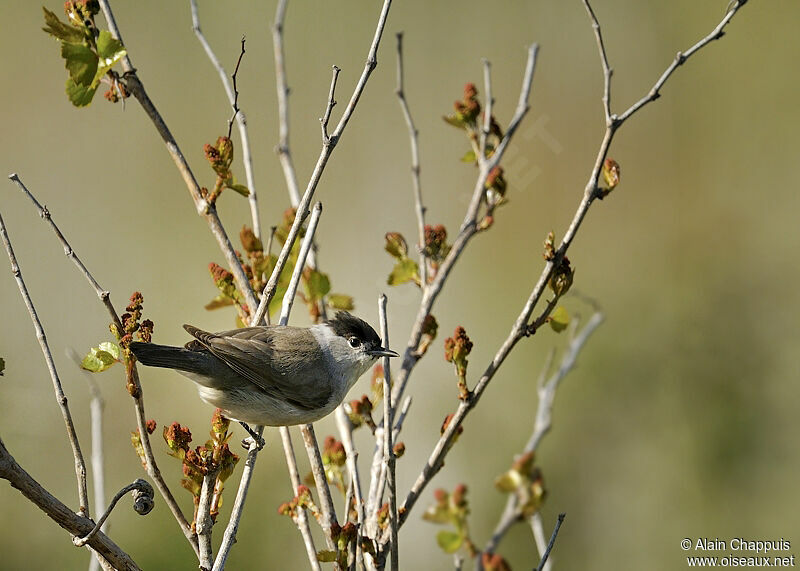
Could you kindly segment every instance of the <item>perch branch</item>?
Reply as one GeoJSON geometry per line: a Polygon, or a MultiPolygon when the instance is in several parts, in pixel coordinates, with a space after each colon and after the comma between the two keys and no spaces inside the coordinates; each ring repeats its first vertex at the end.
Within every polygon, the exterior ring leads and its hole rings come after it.
{"type": "MultiPolygon", "coordinates": [[[[390,556],[391,566],[394,571],[399,571],[399,552],[396,492],[396,476],[395,469],[396,460],[393,448],[393,439],[394,413],[391,403],[391,385],[390,356],[383,359],[384,374],[383,385],[383,410],[384,414],[383,451],[385,469],[388,475],[387,479],[389,500],[389,524],[391,532],[390,543],[391,554],[390,556]]],[[[389,349],[389,341],[387,311],[387,296],[383,293],[379,298],[379,318],[382,342],[385,349],[389,349]]]]}
{"type": "Polygon", "coordinates": [[[213,555],[212,536],[212,532],[214,523],[211,517],[212,500],[217,477],[219,470],[212,470],[203,476],[200,496],[197,508],[197,514],[195,524],[198,540],[200,552],[200,559],[199,563],[200,569],[207,571],[211,569],[214,561],[213,555]]]}
{"type": "MultiPolygon", "coordinates": [[[[157,488],[173,514],[185,536],[195,551],[199,555],[197,539],[165,481],[156,462],[149,436],[144,409],[143,393],[135,362],[131,371],[135,395],[133,395],[136,420],[146,461],[146,472],[155,483],[157,488]]],[[[74,251],[53,220],[48,210],[40,204],[15,173],[9,177],[24,192],[33,203],[42,218],[51,228],[64,248],[65,255],[70,258],[92,287],[107,310],[113,322],[120,332],[124,329],[118,314],[110,300],[110,294],[100,286],[74,251]]]]}
{"type": "Polygon", "coordinates": [[[250,193],[248,197],[254,234],[261,239],[260,221],[253,169],[253,164],[248,133],[246,116],[238,106],[238,91],[236,87],[236,80],[239,64],[245,52],[244,45],[244,38],[242,39],[241,52],[234,73],[229,80],[226,72],[201,30],[196,0],[190,0],[192,27],[208,58],[218,74],[230,104],[234,111],[234,116],[229,123],[229,138],[233,120],[235,118],[239,132],[242,148],[242,154],[248,189],[250,193]]]}

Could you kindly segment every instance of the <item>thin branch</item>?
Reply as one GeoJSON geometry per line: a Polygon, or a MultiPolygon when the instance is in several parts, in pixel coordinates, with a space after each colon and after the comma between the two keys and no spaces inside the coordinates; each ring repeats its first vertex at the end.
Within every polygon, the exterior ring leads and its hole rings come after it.
{"type": "MultiPolygon", "coordinates": [[[[393,421],[394,413],[391,403],[391,384],[390,357],[386,356],[383,360],[384,375],[383,386],[383,407],[384,411],[383,450],[384,462],[388,476],[389,514],[389,524],[391,531],[391,566],[394,571],[399,571],[399,552],[396,492],[395,454],[393,448],[393,421]]],[[[389,348],[389,339],[387,317],[387,296],[383,293],[379,298],[379,318],[382,341],[384,348],[389,348]]]]}
{"type": "Polygon", "coordinates": [[[588,0],[582,0],[592,22],[592,25],[595,35],[601,62],[604,78],[604,93],[602,98],[605,116],[606,124],[608,126],[617,121],[617,117],[612,115],[610,104],[610,99],[611,79],[613,74],[613,70],[609,65],[606,49],[603,39],[599,22],[588,0]]]}
{"type": "Polygon", "coordinates": [[[277,287],[278,278],[287,261],[294,243],[300,231],[301,226],[308,215],[308,209],[327,162],[331,155],[354,111],[372,72],[377,65],[377,50],[384,30],[389,9],[391,5],[391,0],[384,0],[382,9],[364,69],[345,110],[336,128],[322,148],[316,164],[303,197],[297,207],[297,213],[293,224],[277,260],[275,269],[263,291],[254,319],[255,323],[261,323],[277,287]]]}
{"type": "Polygon", "coordinates": [[[486,95],[486,105],[484,111],[484,117],[482,129],[480,134],[479,153],[477,159],[480,164],[486,162],[487,141],[491,130],[492,114],[494,102],[491,77],[491,64],[487,58],[482,60],[483,67],[484,83],[484,87],[486,95]]]}
{"type": "MultiPolygon", "coordinates": [[[[137,99],[155,127],[165,144],[193,200],[197,213],[205,219],[221,250],[234,276],[238,288],[244,297],[247,305],[252,308],[257,306],[258,302],[240,261],[214,207],[202,197],[200,187],[180,148],[157,109],[148,95],[132,63],[128,52],[121,60],[127,89],[137,99]]],[[[124,44],[108,0],[98,0],[112,36],[124,44]]]]}
{"type": "Polygon", "coordinates": [[[415,209],[417,219],[419,248],[421,257],[419,266],[421,286],[423,290],[427,287],[427,281],[428,265],[426,257],[423,251],[425,243],[425,217],[426,209],[423,203],[421,189],[418,131],[412,118],[405,94],[404,77],[404,64],[402,47],[403,33],[396,34],[397,40],[397,88],[396,92],[409,133],[411,150],[411,167],[415,209]]]}
{"type": "MultiPolygon", "coordinates": [[[[224,569],[230,550],[235,542],[238,528],[259,450],[256,442],[252,441],[229,521],[223,536],[223,540],[214,563],[213,570],[218,571],[224,569]]],[[[279,325],[287,325],[292,305],[309,250],[314,237],[322,207],[321,203],[316,203],[314,212],[302,244],[289,286],[283,298],[283,305],[279,325]]],[[[296,484],[293,475],[298,470],[287,426],[280,429],[293,487],[295,494],[300,482],[298,475],[296,484]]],[[[303,536],[312,566],[316,565],[316,553],[305,513],[299,510],[302,516],[298,515],[296,522],[303,536]]],[[[260,426],[254,428],[259,437],[263,434],[264,427],[260,426]]],[[[257,325],[258,319],[254,318],[250,325],[257,325]]]]}
{"type": "Polygon", "coordinates": [[[281,313],[279,321],[281,325],[287,325],[289,315],[293,306],[294,299],[302,274],[305,263],[309,253],[323,207],[321,202],[317,202],[313,208],[311,217],[306,232],[306,238],[303,240],[296,265],[286,294],[284,295],[281,313]]]}
{"type": "Polygon", "coordinates": [[[124,487],[115,495],[102,515],[98,520],[93,528],[85,535],[81,537],[73,537],[73,544],[79,547],[86,545],[100,530],[106,520],[110,515],[117,503],[123,496],[129,492],[133,492],[133,509],[140,515],[148,515],[154,506],[154,491],[151,485],[143,479],[137,479],[132,483],[124,487]]]}
{"type": "MultiPolygon", "coordinates": [[[[359,529],[363,526],[364,520],[364,505],[361,486],[360,472],[358,466],[358,453],[353,441],[353,425],[343,407],[339,406],[336,410],[336,420],[342,442],[345,449],[347,465],[350,477],[352,492],[355,500],[355,504],[359,529]]],[[[349,509],[349,502],[345,502],[345,514],[349,509]]]]}
{"type": "Polygon", "coordinates": [[[328,126],[332,110],[337,103],[335,99],[335,90],[340,68],[333,64],[332,69],[332,78],[329,93],[328,100],[323,118],[320,118],[323,144],[327,144],[330,140],[328,133],[328,126]]]}
{"type": "Polygon", "coordinates": [[[336,551],[337,547],[336,542],[332,534],[332,528],[338,524],[333,500],[315,435],[313,424],[307,424],[300,427],[301,433],[309,459],[318,494],[321,514],[320,523],[329,549],[336,551]]]}
{"type": "Polygon", "coordinates": [[[289,138],[289,109],[288,102],[290,91],[287,81],[283,40],[283,31],[287,4],[287,0],[279,0],[276,9],[275,20],[272,29],[279,121],[279,142],[277,150],[286,183],[292,206],[297,207],[300,201],[300,196],[296,173],[291,156],[289,138]]]}
{"type": "MultiPolygon", "coordinates": [[[[146,461],[146,472],[155,483],[157,488],[173,514],[185,536],[195,551],[199,555],[197,539],[189,523],[181,510],[159,470],[149,437],[144,409],[143,393],[138,375],[138,370],[134,362],[131,371],[131,380],[134,386],[134,392],[133,396],[136,420],[146,461]]],[[[119,315],[110,300],[110,293],[102,288],[94,278],[72,248],[53,220],[49,212],[38,201],[26,187],[17,174],[12,174],[9,178],[27,195],[37,209],[41,217],[51,228],[64,248],[65,255],[71,260],[90,284],[107,310],[114,324],[120,331],[124,330],[119,315]]]]}
{"type": "MultiPolygon", "coordinates": [[[[545,535],[543,522],[540,511],[536,511],[528,519],[537,549],[541,557],[545,552],[547,548],[547,539],[545,535]]],[[[552,560],[548,559],[545,564],[542,571],[549,571],[552,567],[552,560]]]]}
{"type": "Polygon", "coordinates": [[[44,330],[24,281],[11,244],[2,216],[0,214],[0,232],[11,266],[11,271],[15,278],[21,295],[28,310],[43,354],[51,377],[57,403],[60,408],[73,454],[77,484],[80,515],[88,516],[90,512],[87,485],[87,478],[86,467],[70,410],[68,404],[68,400],[63,390],[61,383],[44,330]]]}
{"type": "Polygon", "coordinates": [[[236,87],[236,78],[240,62],[245,52],[244,38],[242,38],[241,51],[235,70],[231,77],[232,83],[228,80],[227,73],[203,34],[200,27],[198,10],[196,0],[190,0],[193,30],[212,64],[217,71],[224,88],[230,104],[234,110],[234,115],[229,122],[228,138],[230,138],[233,119],[236,119],[240,136],[242,148],[242,154],[248,189],[250,193],[248,197],[254,234],[259,238],[261,238],[260,221],[253,169],[253,164],[245,115],[238,106],[238,91],[236,87]]]}
{"type": "MultiPolygon", "coordinates": [[[[574,367],[577,362],[577,358],[591,335],[603,322],[604,316],[598,309],[578,334],[574,334],[578,326],[578,320],[573,320],[571,327],[573,334],[571,339],[563,354],[559,367],[550,377],[546,378],[551,368],[553,353],[548,354],[538,386],[538,403],[537,412],[531,437],[523,449],[523,453],[530,453],[536,450],[544,435],[550,430],[552,423],[552,410],[556,393],[561,382],[574,367]]],[[[516,494],[510,494],[503,512],[490,539],[484,548],[484,552],[495,552],[500,542],[508,531],[522,516],[519,510],[519,501],[516,494]]]]}
{"type": "MultiPolygon", "coordinates": [[[[46,490],[19,465],[0,439],[0,478],[7,480],[11,486],[18,490],[29,500],[61,527],[74,536],[85,536],[95,527],[95,523],[86,517],[76,513],[46,490]]],[[[96,533],[87,543],[89,547],[98,553],[118,570],[131,571],[139,571],[140,569],[130,556],[101,531],[96,533]]]]}
{"type": "Polygon", "coordinates": [[[199,563],[200,569],[207,571],[211,569],[214,562],[212,540],[212,532],[214,523],[211,517],[212,500],[219,470],[212,470],[203,476],[203,481],[201,487],[201,492],[197,508],[197,514],[195,523],[200,552],[200,558],[199,563]]]}
{"type": "Polygon", "coordinates": [[[747,3],[747,0],[738,0],[732,4],[721,21],[710,33],[684,52],[678,52],[674,60],[661,75],[647,95],[635,103],[619,117],[618,122],[621,124],[646,105],[660,97],[660,90],[676,69],[687,61],[691,56],[710,43],[723,37],[725,28],[741,7],[747,3]]]}
{"type": "Polygon", "coordinates": [[[559,531],[565,517],[566,513],[560,513],[549,542],[547,548],[538,565],[536,571],[542,571],[553,547],[559,531]]]}

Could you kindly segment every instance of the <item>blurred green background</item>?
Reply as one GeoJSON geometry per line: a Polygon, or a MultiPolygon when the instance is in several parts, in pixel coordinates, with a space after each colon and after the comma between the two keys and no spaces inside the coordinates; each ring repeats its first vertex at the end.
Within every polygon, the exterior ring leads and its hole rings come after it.
{"type": "MultiPolygon", "coordinates": [[[[790,0],[749,3],[730,24],[727,35],[680,68],[655,102],[622,128],[610,153],[622,165],[622,182],[610,198],[594,205],[569,255],[577,271],[574,289],[599,301],[607,316],[557,395],[553,427],[537,456],[549,493],[542,513],[549,533],[559,511],[568,513],[553,556],[558,569],[683,569],[687,562],[678,542],[685,537],[780,539],[800,542],[798,371],[798,259],[797,126],[800,122],[797,25],[800,5],[790,0]]],[[[453,370],[441,357],[441,342],[457,324],[465,326],[476,346],[470,359],[472,382],[502,342],[541,270],[541,244],[549,229],[562,236],[583,192],[603,131],[600,66],[591,28],[581,2],[427,2],[398,0],[391,9],[377,69],[316,193],[326,206],[319,231],[320,261],[337,290],[355,295],[358,314],[375,324],[378,293],[388,292],[392,346],[404,344],[419,301],[415,288],[385,286],[392,262],[382,249],[385,231],[414,235],[407,132],[396,100],[394,32],[405,31],[407,96],[420,132],[423,189],[430,223],[444,223],[454,236],[472,188],[476,170],[458,160],[467,147],[461,134],[441,121],[468,80],[481,85],[481,56],[492,60],[497,117],[505,126],[514,110],[529,42],[541,43],[531,111],[504,160],[511,204],[497,212],[495,228],[471,242],[435,309],[441,336],[413,376],[414,404],[402,438],[408,449],[398,468],[398,487],[404,497],[436,441],[443,416],[457,407],[453,370]]],[[[232,313],[201,308],[215,293],[206,264],[224,261],[155,131],[133,99],[123,108],[98,98],[88,109],[74,109],[62,92],[66,75],[56,42],[40,31],[43,16],[37,3],[3,1],[0,165],[4,173],[17,172],[50,212],[80,256],[121,309],[132,290],[142,291],[157,343],[184,343],[184,321],[212,331],[232,327],[232,313]]],[[[536,406],[536,380],[547,352],[565,341],[548,329],[519,344],[466,424],[464,433],[401,535],[403,568],[448,569],[453,561],[435,546],[435,527],[419,518],[435,487],[469,486],[472,535],[480,545],[488,539],[506,499],[492,487],[531,433],[536,406]]],[[[203,185],[214,184],[201,147],[224,132],[230,111],[219,81],[191,31],[188,2],[114,2],[115,13],[132,61],[203,185]]],[[[335,121],[361,70],[378,13],[379,2],[290,2],[285,30],[294,161],[303,188],[320,148],[319,129],[333,63],[341,67],[335,121]]],[[[44,362],[10,271],[0,272],[0,354],[8,363],[0,384],[0,436],[19,462],[55,495],[76,506],[72,460],[44,362]]],[[[24,196],[7,182],[0,203],[24,276],[48,335],[88,455],[88,394],[85,380],[63,353],[68,346],[82,352],[109,337],[106,312],[24,196]]],[[[276,224],[289,202],[274,150],[278,137],[270,25],[275,2],[201,2],[202,27],[227,69],[233,69],[243,34],[248,46],[239,77],[241,106],[248,117],[263,225],[276,224]]],[[[728,2],[596,0],[614,74],[613,107],[618,113],[643,95],[675,55],[715,27],[728,2]]],[[[307,567],[299,533],[275,508],[292,496],[276,430],[269,430],[230,563],[232,569],[307,567]]],[[[0,568],[83,569],[89,556],[12,488],[0,486],[0,568]]],[[[145,569],[195,569],[197,563],[160,497],[154,511],[143,520],[125,505],[113,512],[111,534],[145,569]]],[[[135,422],[120,366],[98,377],[106,400],[107,488],[110,494],[144,473],[128,441],[135,422]]],[[[202,439],[211,412],[188,382],[173,373],[145,369],[142,373],[148,415],[163,425],[177,419],[202,439]]],[[[517,568],[529,568],[538,560],[529,528],[515,527],[498,549],[517,568]]],[[[245,199],[227,192],[218,207],[233,237],[249,218],[245,199]]],[[[192,510],[189,495],[178,488],[179,466],[156,437],[161,467],[187,512],[192,510]]],[[[335,429],[328,418],[316,427],[320,439],[335,429]]],[[[229,484],[225,522],[240,468],[229,484]]],[[[370,455],[369,440],[361,433],[362,462],[370,455]]],[[[368,390],[366,378],[351,393],[353,399],[368,390]]],[[[299,304],[291,321],[308,323],[299,304]]],[[[60,14],[60,1],[47,6],[60,14]]]]}

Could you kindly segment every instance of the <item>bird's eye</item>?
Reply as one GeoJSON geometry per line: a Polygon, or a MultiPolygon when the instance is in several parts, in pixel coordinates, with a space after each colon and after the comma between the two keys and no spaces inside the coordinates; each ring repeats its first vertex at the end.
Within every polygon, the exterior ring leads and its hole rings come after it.
{"type": "Polygon", "coordinates": [[[361,341],[356,337],[350,337],[349,342],[350,346],[354,348],[358,347],[361,345],[361,341]]]}

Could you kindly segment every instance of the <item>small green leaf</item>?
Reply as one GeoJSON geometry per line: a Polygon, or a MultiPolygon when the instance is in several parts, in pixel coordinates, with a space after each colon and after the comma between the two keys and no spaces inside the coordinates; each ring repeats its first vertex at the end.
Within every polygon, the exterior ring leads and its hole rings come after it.
{"type": "Polygon", "coordinates": [[[240,194],[245,197],[248,197],[250,193],[249,189],[245,185],[239,184],[231,184],[226,187],[240,194]]]}
{"type": "Polygon", "coordinates": [[[460,534],[455,532],[444,530],[442,530],[437,533],[437,542],[440,548],[444,550],[447,553],[455,553],[461,546],[463,542],[463,536],[460,534]]]}
{"type": "Polygon", "coordinates": [[[503,492],[509,493],[515,491],[521,483],[521,478],[518,472],[511,470],[496,478],[494,484],[497,489],[503,492]]]}
{"type": "Polygon", "coordinates": [[[74,43],[62,42],[61,47],[61,54],[65,61],[65,65],[71,77],[76,84],[86,86],[91,84],[97,71],[98,65],[98,59],[96,54],[86,45],[82,43],[74,43]]]}
{"type": "Polygon", "coordinates": [[[388,285],[398,285],[409,282],[413,282],[419,284],[419,269],[417,263],[408,257],[402,259],[397,263],[388,277],[387,281],[388,285]]]}
{"type": "Polygon", "coordinates": [[[82,107],[90,104],[97,89],[84,85],[80,85],[74,82],[72,78],[68,78],[66,84],[66,93],[71,103],[77,107],[82,107]]]}
{"type": "Polygon", "coordinates": [[[551,327],[555,332],[559,333],[566,329],[570,321],[570,317],[566,309],[562,306],[559,306],[553,310],[548,319],[551,327]]]}
{"type": "Polygon", "coordinates": [[[386,244],[385,245],[385,250],[392,256],[398,259],[401,259],[407,257],[408,249],[406,242],[402,234],[395,232],[390,232],[385,235],[386,244]]]}
{"type": "Polygon", "coordinates": [[[84,33],[79,29],[61,21],[56,14],[43,7],[44,15],[46,26],[42,30],[60,40],[68,42],[81,42],[84,38],[84,33]]]}
{"type": "Polygon", "coordinates": [[[424,520],[433,523],[442,524],[450,522],[451,518],[451,514],[447,507],[432,505],[423,513],[422,518],[424,520]]]}
{"type": "Polygon", "coordinates": [[[126,51],[120,42],[112,37],[109,31],[102,30],[97,39],[97,46],[100,57],[96,73],[92,82],[91,87],[96,88],[103,77],[122,57],[126,55],[126,51]]]}
{"type": "Polygon", "coordinates": [[[106,370],[113,365],[116,361],[111,353],[93,347],[82,361],[80,367],[88,371],[98,373],[106,370]]]}
{"type": "Polygon", "coordinates": [[[323,562],[335,562],[337,555],[335,551],[331,550],[321,550],[317,552],[317,557],[318,561],[323,562]]]}
{"type": "Polygon", "coordinates": [[[207,304],[203,308],[207,310],[212,310],[233,305],[233,301],[230,297],[220,294],[213,299],[207,304]]]}
{"type": "Polygon", "coordinates": [[[469,150],[462,156],[460,160],[463,162],[468,163],[472,163],[476,162],[476,155],[474,151],[473,150],[469,150]]]}
{"type": "Polygon", "coordinates": [[[461,129],[465,129],[465,124],[463,120],[453,115],[448,116],[444,116],[442,117],[445,122],[453,126],[461,129]]]}
{"type": "Polygon", "coordinates": [[[316,270],[311,270],[307,278],[304,282],[307,298],[312,302],[321,299],[330,292],[330,282],[329,277],[325,274],[316,270]]]}
{"type": "Polygon", "coordinates": [[[99,345],[99,349],[110,354],[115,360],[120,361],[122,354],[120,347],[116,343],[110,342],[101,342],[99,345]]]}
{"type": "Polygon", "coordinates": [[[333,293],[328,295],[328,306],[334,309],[340,310],[344,310],[349,311],[354,309],[354,298],[348,295],[344,294],[333,293]]]}

